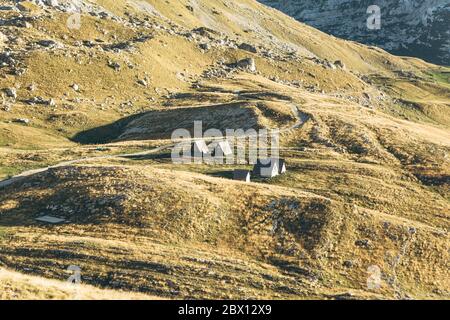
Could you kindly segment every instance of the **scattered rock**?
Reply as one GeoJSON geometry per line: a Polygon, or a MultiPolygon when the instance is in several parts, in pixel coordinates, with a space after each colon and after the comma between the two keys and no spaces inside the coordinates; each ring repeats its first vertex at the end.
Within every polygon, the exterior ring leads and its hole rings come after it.
{"type": "Polygon", "coordinates": [[[27,103],[32,105],[34,104],[38,104],[50,106],[56,106],[56,103],[54,99],[48,99],[48,100],[41,97],[33,97],[33,98],[27,101],[27,103]]]}
{"type": "Polygon", "coordinates": [[[62,46],[63,45],[53,40],[41,40],[36,43],[42,47],[43,47],[51,49],[56,48],[61,48],[62,46]]]}
{"type": "Polygon", "coordinates": [[[30,123],[30,120],[26,118],[19,118],[12,120],[17,123],[28,124],[30,123]]]}
{"type": "Polygon", "coordinates": [[[203,50],[207,51],[211,49],[211,45],[207,43],[203,43],[198,46],[203,50]]]}
{"type": "Polygon", "coordinates": [[[11,105],[11,103],[10,105],[7,101],[6,103],[5,96],[2,94],[3,101],[2,106],[2,110],[6,112],[10,112],[12,108],[11,105]]]}
{"type": "Polygon", "coordinates": [[[9,88],[5,89],[6,96],[11,98],[16,99],[17,97],[17,92],[15,88],[9,88]]]}
{"type": "Polygon", "coordinates": [[[0,8],[1,11],[14,11],[14,7],[6,5],[1,5],[0,8]]]}
{"type": "Polygon", "coordinates": [[[28,90],[32,92],[36,90],[36,85],[34,84],[30,84],[27,88],[28,90]]]}
{"type": "Polygon", "coordinates": [[[347,260],[345,262],[344,260],[343,266],[347,268],[352,268],[354,264],[353,261],[347,260]]]}
{"type": "Polygon", "coordinates": [[[35,219],[35,220],[46,223],[53,224],[58,224],[66,221],[66,220],[61,218],[50,216],[43,216],[35,219]]]}
{"type": "Polygon", "coordinates": [[[323,64],[326,68],[334,70],[337,68],[334,64],[327,60],[325,60],[323,64]]]}
{"type": "Polygon", "coordinates": [[[148,83],[147,79],[140,79],[136,82],[139,84],[145,87],[149,86],[148,85],[148,83]]]}
{"type": "Polygon", "coordinates": [[[362,94],[364,98],[368,100],[369,101],[371,101],[371,97],[368,93],[364,92],[362,94]]]}
{"type": "Polygon", "coordinates": [[[336,294],[331,297],[337,300],[351,300],[355,299],[353,293],[349,292],[344,292],[346,293],[336,294]]]}
{"type": "Polygon", "coordinates": [[[28,23],[30,22],[25,21],[23,25],[23,27],[28,29],[32,27],[32,24],[28,23]]]}
{"type": "Polygon", "coordinates": [[[370,248],[370,241],[366,239],[362,239],[355,241],[355,245],[358,245],[356,246],[360,247],[367,249],[370,248]]]}
{"type": "Polygon", "coordinates": [[[20,76],[24,74],[25,74],[26,70],[25,68],[18,68],[14,67],[11,72],[13,75],[20,76]]]}
{"type": "Polygon", "coordinates": [[[334,64],[336,67],[341,69],[345,69],[345,64],[340,60],[336,60],[334,63],[334,64]]]}
{"type": "Polygon", "coordinates": [[[121,67],[119,63],[115,62],[116,61],[109,60],[108,62],[108,66],[116,71],[119,71],[121,67]]]}
{"type": "Polygon", "coordinates": [[[200,35],[205,37],[214,38],[214,36],[216,36],[220,34],[220,33],[212,29],[205,27],[200,27],[193,30],[192,31],[192,32],[200,35]]]}

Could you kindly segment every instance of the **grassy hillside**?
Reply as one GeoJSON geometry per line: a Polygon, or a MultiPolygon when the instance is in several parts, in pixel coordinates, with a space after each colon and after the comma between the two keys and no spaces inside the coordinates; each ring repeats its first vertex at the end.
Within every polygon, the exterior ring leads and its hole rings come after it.
{"type": "Polygon", "coordinates": [[[94,299],[103,300],[123,300],[127,299],[146,300],[154,299],[156,298],[136,293],[114,291],[110,290],[101,290],[92,286],[80,285],[71,285],[60,281],[50,280],[32,276],[28,276],[15,272],[4,270],[0,270],[0,300],[7,300],[71,300],[75,299],[80,300],[94,299]]]}

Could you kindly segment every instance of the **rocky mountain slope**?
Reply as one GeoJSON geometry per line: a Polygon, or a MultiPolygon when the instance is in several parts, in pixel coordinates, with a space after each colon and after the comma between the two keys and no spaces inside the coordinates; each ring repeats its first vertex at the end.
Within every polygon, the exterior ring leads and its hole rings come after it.
{"type": "Polygon", "coordinates": [[[375,2],[367,0],[363,1],[347,0],[334,1],[330,0],[322,1],[261,0],[261,2],[278,9],[298,20],[335,36],[381,47],[397,55],[414,56],[441,65],[450,65],[450,35],[448,26],[450,19],[450,0],[423,0],[419,1],[413,0],[394,1],[384,0],[375,2]],[[368,7],[375,4],[381,8],[381,30],[376,30],[367,29],[368,7]]]}
{"type": "Polygon", "coordinates": [[[3,1],[0,10],[0,89],[3,95],[0,110],[0,178],[0,227],[0,267],[7,271],[0,275],[0,288],[10,288],[5,298],[30,297],[27,290],[37,290],[35,298],[50,298],[35,286],[36,276],[59,297],[70,297],[67,291],[52,280],[66,281],[68,266],[79,266],[83,283],[94,287],[81,288],[88,298],[129,297],[195,298],[378,299],[422,298],[426,299],[449,298],[448,252],[450,151],[450,70],[417,59],[393,56],[382,49],[332,37],[253,0],[112,0],[56,1],[3,1]],[[174,164],[169,157],[173,147],[170,135],[177,128],[192,129],[194,120],[204,120],[204,129],[280,128],[280,154],[288,166],[288,174],[267,180],[254,177],[251,184],[232,181],[233,169],[252,169],[248,162],[230,165],[174,164]],[[55,225],[36,221],[45,214],[64,219],[64,223],[55,225]]]}

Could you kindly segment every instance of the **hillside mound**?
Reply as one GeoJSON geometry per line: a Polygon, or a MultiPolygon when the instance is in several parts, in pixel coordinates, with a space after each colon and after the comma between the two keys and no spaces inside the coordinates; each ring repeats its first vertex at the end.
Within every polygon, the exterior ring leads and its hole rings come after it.
{"type": "Polygon", "coordinates": [[[448,255],[450,151],[449,114],[450,85],[448,68],[434,66],[418,59],[397,57],[380,49],[338,39],[300,23],[253,0],[89,0],[74,1],[3,1],[0,13],[0,176],[13,178],[0,182],[0,264],[12,270],[51,279],[66,279],[68,266],[79,266],[86,283],[105,289],[123,290],[170,298],[272,299],[315,298],[330,299],[375,298],[449,298],[448,255]],[[251,165],[176,164],[170,161],[171,131],[183,128],[190,130],[197,119],[203,121],[203,128],[233,129],[281,128],[279,155],[286,161],[288,172],[270,180],[252,176],[252,184],[230,181],[235,168],[251,170],[251,165]],[[65,219],[62,224],[48,224],[35,220],[45,215],[65,219]],[[81,12],[81,24],[73,26],[74,10],[81,12]]]}
{"type": "MultiPolygon", "coordinates": [[[[79,1],[81,17],[80,29],[67,26],[72,16],[71,2],[62,0],[56,6],[41,1],[33,6],[32,1],[6,2],[0,16],[6,22],[0,27],[5,51],[0,57],[3,66],[0,70],[2,76],[1,89],[4,93],[0,115],[5,130],[0,130],[0,145],[7,145],[11,131],[18,126],[23,134],[14,136],[15,142],[8,145],[15,148],[47,148],[50,141],[62,145],[72,138],[78,142],[103,143],[120,136],[109,124],[137,114],[154,112],[170,124],[178,120],[169,107],[212,106],[231,102],[217,97],[223,79],[234,81],[235,92],[248,91],[248,83],[234,77],[240,74],[255,74],[264,79],[288,86],[298,91],[318,93],[322,104],[330,97],[338,97],[343,103],[356,102],[363,106],[379,107],[397,116],[420,122],[430,118],[433,122],[448,124],[448,81],[444,76],[446,70],[415,59],[395,57],[381,50],[334,38],[294,20],[253,0],[229,1],[142,1],[79,1]],[[98,140],[84,134],[99,127],[104,129],[98,140]],[[386,92],[391,99],[401,98],[408,103],[398,105],[392,100],[381,96],[379,91],[386,92]],[[210,83],[210,92],[204,92],[204,83],[210,83]],[[32,135],[45,136],[50,139],[35,139],[32,135]],[[445,113],[440,121],[436,111],[445,113]],[[411,110],[410,105],[424,106],[411,110]],[[437,93],[431,98],[429,92],[437,93]]],[[[154,137],[164,133],[151,131],[141,138],[154,137]]],[[[131,140],[140,137],[131,134],[131,140]]]]}

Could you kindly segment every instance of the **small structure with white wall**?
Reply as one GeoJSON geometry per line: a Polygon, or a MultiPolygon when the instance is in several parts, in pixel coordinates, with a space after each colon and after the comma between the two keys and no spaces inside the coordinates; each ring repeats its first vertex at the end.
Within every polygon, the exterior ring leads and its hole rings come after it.
{"type": "Polygon", "coordinates": [[[278,159],[279,165],[279,174],[283,174],[287,172],[287,170],[286,163],[284,159],[278,159]]]}

